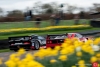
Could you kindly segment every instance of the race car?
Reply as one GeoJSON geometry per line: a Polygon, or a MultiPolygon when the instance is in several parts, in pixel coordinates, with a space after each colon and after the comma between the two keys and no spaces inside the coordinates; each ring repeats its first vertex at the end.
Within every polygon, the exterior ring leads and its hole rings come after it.
{"type": "Polygon", "coordinates": [[[56,46],[60,46],[61,44],[62,43],[63,43],[65,38],[67,38],[67,35],[65,34],[62,34],[58,35],[47,35],[46,42],[46,48],[50,48],[48,47],[53,48],[56,46]]]}
{"type": "Polygon", "coordinates": [[[31,50],[35,49],[38,50],[40,48],[46,48],[46,39],[44,37],[36,35],[32,34],[34,35],[25,36],[21,36],[11,37],[8,38],[9,42],[9,46],[10,50],[12,50],[16,51],[20,49],[21,48],[23,48],[27,50],[33,49],[31,50]]]}
{"type": "Polygon", "coordinates": [[[68,38],[76,38],[80,41],[86,42],[89,38],[90,37],[85,37],[82,35],[78,33],[67,33],[68,38]]]}
{"type": "Polygon", "coordinates": [[[46,42],[46,47],[48,48],[49,47],[54,48],[55,46],[59,46],[63,43],[66,38],[75,38],[73,37],[78,38],[79,41],[87,42],[86,41],[90,38],[86,37],[85,37],[78,33],[68,33],[66,34],[54,35],[47,35],[46,42]]]}

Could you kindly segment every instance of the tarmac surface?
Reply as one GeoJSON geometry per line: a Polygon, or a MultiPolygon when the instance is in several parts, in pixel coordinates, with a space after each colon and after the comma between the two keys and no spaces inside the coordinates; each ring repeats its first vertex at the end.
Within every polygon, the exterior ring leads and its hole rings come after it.
{"type": "MultiPolygon", "coordinates": [[[[0,66],[1,67],[5,67],[5,64],[4,63],[8,60],[9,60],[10,55],[18,52],[13,51],[9,51],[11,52],[6,52],[0,53],[0,58],[2,58],[2,62],[3,62],[2,66],[0,66]]],[[[38,50],[29,50],[31,51],[26,51],[26,53],[25,54],[21,56],[21,59],[25,57],[27,53],[35,54],[34,53],[38,50]]]]}

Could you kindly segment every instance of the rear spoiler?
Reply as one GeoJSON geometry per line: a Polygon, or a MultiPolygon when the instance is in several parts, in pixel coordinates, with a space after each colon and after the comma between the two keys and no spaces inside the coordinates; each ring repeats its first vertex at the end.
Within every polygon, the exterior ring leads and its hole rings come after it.
{"type": "Polygon", "coordinates": [[[67,33],[65,34],[49,34],[46,36],[56,36],[67,35],[67,33]]]}
{"type": "Polygon", "coordinates": [[[15,38],[24,37],[31,37],[29,36],[16,36],[14,37],[8,37],[8,40],[11,40],[11,38],[15,38]]]}
{"type": "Polygon", "coordinates": [[[52,36],[61,36],[66,35],[67,37],[67,34],[48,34],[46,38],[47,39],[51,38],[49,37],[52,36]]]}

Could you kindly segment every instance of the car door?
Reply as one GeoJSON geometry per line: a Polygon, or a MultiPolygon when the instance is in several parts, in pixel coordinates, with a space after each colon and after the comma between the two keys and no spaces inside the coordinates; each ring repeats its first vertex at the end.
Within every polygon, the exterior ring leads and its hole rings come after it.
{"type": "Polygon", "coordinates": [[[45,45],[46,43],[46,39],[44,37],[40,36],[38,36],[38,40],[40,41],[41,45],[45,45]]]}
{"type": "Polygon", "coordinates": [[[38,37],[33,35],[34,36],[31,36],[32,47],[33,45],[34,47],[35,41],[36,40],[38,40],[38,37]]]}

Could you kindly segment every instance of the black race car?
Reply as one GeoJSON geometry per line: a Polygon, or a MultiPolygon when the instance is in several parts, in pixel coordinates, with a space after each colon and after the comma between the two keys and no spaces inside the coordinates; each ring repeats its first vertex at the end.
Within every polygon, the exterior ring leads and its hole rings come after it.
{"type": "Polygon", "coordinates": [[[21,48],[23,48],[27,50],[31,49],[35,49],[38,50],[40,48],[46,48],[46,41],[45,37],[40,36],[36,35],[32,34],[34,35],[26,36],[22,36],[10,37],[8,38],[9,42],[9,46],[10,50],[12,50],[16,51],[21,48]]]}

